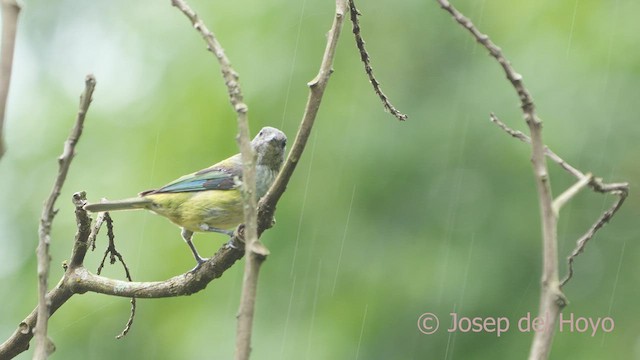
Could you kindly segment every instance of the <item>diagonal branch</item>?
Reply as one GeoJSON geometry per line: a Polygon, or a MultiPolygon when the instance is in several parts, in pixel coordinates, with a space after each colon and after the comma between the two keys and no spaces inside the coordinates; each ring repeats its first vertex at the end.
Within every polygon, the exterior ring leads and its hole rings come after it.
{"type": "Polygon", "coordinates": [[[584,235],[577,240],[576,246],[567,259],[568,265],[568,272],[561,282],[561,286],[564,286],[572,277],[574,273],[573,264],[575,258],[583,252],[587,244],[593,237],[598,230],[611,220],[611,219],[619,209],[625,200],[629,192],[619,192],[619,197],[609,209],[602,214],[584,235]]]}
{"type": "Polygon", "coordinates": [[[303,116],[291,149],[283,167],[271,187],[258,204],[258,230],[259,234],[271,227],[276,205],[283,193],[302,155],[314,124],[329,78],[333,71],[332,66],[335,55],[337,44],[347,10],[347,0],[336,0],[336,7],[335,18],[327,36],[327,42],[318,74],[308,83],[309,93],[303,116]]]}
{"type": "Polygon", "coordinates": [[[238,80],[239,76],[232,66],[221,45],[218,41],[214,33],[210,31],[194,11],[188,5],[184,0],[171,0],[172,5],[178,8],[191,22],[193,26],[201,35],[203,39],[207,44],[208,50],[212,52],[219,62],[223,78],[227,87],[231,103],[234,109],[238,114],[239,117],[247,113],[247,107],[244,103],[242,94],[238,80]]]}
{"type": "Polygon", "coordinates": [[[361,59],[365,67],[365,71],[375,92],[380,99],[385,109],[400,121],[407,120],[408,116],[402,113],[393,106],[387,96],[383,93],[380,85],[373,72],[371,65],[370,57],[365,47],[365,43],[362,37],[358,18],[361,14],[355,4],[355,0],[349,0],[350,18],[353,25],[353,32],[357,46],[359,50],[361,59]]]}
{"type": "Polygon", "coordinates": [[[87,75],[85,82],[85,88],[80,97],[80,104],[75,124],[64,146],[63,154],[58,158],[59,170],[52,191],[44,205],[40,222],[39,233],[39,243],[37,251],[38,264],[39,294],[38,321],[36,327],[36,349],[34,355],[34,359],[46,359],[48,350],[47,325],[49,314],[49,305],[46,299],[50,261],[49,250],[51,226],[57,211],[54,209],[56,200],[59,196],[71,163],[75,154],[75,147],[82,133],[86,113],[91,102],[92,94],[96,84],[95,78],[91,75],[87,75]]]}
{"type": "Polygon", "coordinates": [[[2,20],[2,38],[0,42],[0,159],[3,156],[6,149],[3,132],[6,113],[6,107],[12,72],[13,57],[14,53],[17,28],[18,16],[21,8],[16,0],[1,0],[2,20]]]}
{"type": "Polygon", "coordinates": [[[436,0],[444,10],[448,12],[463,28],[467,29],[476,40],[479,43],[488,50],[489,54],[494,57],[503,69],[507,78],[511,83],[518,95],[521,103],[521,108],[526,121],[531,127],[531,123],[541,125],[541,120],[536,115],[533,100],[529,92],[524,85],[522,75],[516,72],[510,63],[503,54],[501,49],[490,40],[489,36],[479,31],[472,22],[446,0],[436,0]]]}
{"type": "MultiPolygon", "coordinates": [[[[604,183],[601,178],[592,177],[588,184],[591,189],[596,192],[603,193],[628,192],[629,184],[625,182],[623,183],[604,183]]],[[[545,155],[578,180],[580,180],[588,176],[568,163],[545,145],[545,155]]],[[[511,136],[526,143],[531,143],[531,139],[525,134],[517,130],[511,129],[494,114],[490,114],[491,121],[511,136]]]]}

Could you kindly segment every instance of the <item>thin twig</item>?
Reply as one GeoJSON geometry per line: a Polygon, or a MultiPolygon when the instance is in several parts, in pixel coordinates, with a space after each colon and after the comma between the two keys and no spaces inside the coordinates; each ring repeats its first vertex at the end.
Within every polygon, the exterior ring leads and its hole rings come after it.
{"type": "MultiPolygon", "coordinates": [[[[130,271],[124,260],[123,256],[118,252],[115,246],[115,237],[114,233],[113,220],[108,212],[101,212],[99,215],[89,237],[89,243],[93,250],[95,247],[95,242],[96,236],[100,227],[103,222],[106,222],[107,226],[108,245],[103,257],[96,271],[97,275],[100,275],[105,263],[107,255],[110,255],[110,264],[114,264],[116,261],[120,261],[124,269],[126,278],[131,282],[132,278],[130,271]]],[[[116,339],[120,339],[127,335],[132,326],[136,310],[136,298],[132,297],[130,301],[131,305],[130,315],[126,324],[122,332],[116,336],[116,339]]]]}
{"type": "Polygon", "coordinates": [[[0,42],[0,159],[4,155],[6,148],[4,138],[4,123],[6,112],[6,107],[12,72],[13,57],[14,53],[18,19],[21,8],[16,0],[1,0],[2,16],[2,38],[0,42]]]}
{"type": "MultiPolygon", "coordinates": [[[[133,281],[130,271],[123,257],[117,250],[115,246],[115,236],[114,232],[113,221],[108,212],[103,214],[107,225],[108,249],[107,251],[111,254],[111,258],[110,263],[113,264],[116,262],[116,258],[122,265],[124,269],[126,278],[129,282],[133,281]]],[[[116,339],[120,339],[127,335],[133,323],[135,317],[136,307],[136,298],[132,297],[130,301],[131,304],[130,315],[126,324],[124,328],[120,334],[116,336],[116,339]]]]}
{"type": "Polygon", "coordinates": [[[625,192],[620,194],[620,196],[609,209],[602,214],[585,234],[577,240],[575,248],[567,259],[568,263],[568,273],[561,282],[561,286],[564,286],[572,277],[574,273],[573,267],[573,263],[576,257],[583,252],[587,244],[593,237],[598,230],[611,220],[611,219],[619,209],[627,197],[627,193],[625,192]]]}
{"type": "Polygon", "coordinates": [[[208,50],[212,52],[218,60],[223,77],[228,90],[231,103],[238,116],[247,112],[247,106],[244,104],[241,90],[238,82],[239,76],[232,67],[230,62],[226,55],[224,50],[218,41],[214,33],[209,30],[194,11],[190,8],[186,2],[182,0],[171,0],[172,5],[178,8],[191,22],[193,26],[201,35],[207,44],[208,50]]]}
{"type": "MultiPolygon", "coordinates": [[[[588,185],[594,191],[602,193],[628,192],[629,184],[625,182],[623,183],[603,183],[602,178],[592,177],[588,185]]],[[[545,145],[545,155],[578,180],[580,180],[588,176],[568,163],[545,145]]],[[[517,130],[512,129],[499,119],[495,114],[491,113],[490,116],[491,121],[511,136],[526,143],[531,143],[531,139],[525,134],[517,130]]]]}
{"type": "Polygon", "coordinates": [[[127,335],[130,330],[134,320],[136,312],[137,304],[135,296],[130,299],[131,308],[130,306],[130,315],[126,324],[124,328],[121,333],[116,336],[116,339],[122,339],[123,337],[127,335]]]}
{"type": "Polygon", "coordinates": [[[353,32],[357,46],[359,50],[361,59],[364,65],[366,73],[375,92],[380,99],[385,109],[400,121],[407,120],[408,116],[402,113],[393,106],[387,96],[383,93],[380,85],[373,72],[371,65],[370,57],[365,47],[365,43],[362,37],[358,16],[362,15],[356,7],[354,0],[349,0],[350,18],[353,25],[353,32]]]}
{"type": "Polygon", "coordinates": [[[537,117],[535,113],[535,107],[531,95],[524,85],[522,79],[522,75],[517,73],[503,54],[501,49],[490,40],[489,36],[480,32],[471,21],[455,8],[446,0],[436,0],[444,10],[448,12],[461,26],[469,31],[476,40],[480,44],[487,49],[491,56],[494,57],[504,70],[507,78],[511,83],[518,95],[521,103],[521,107],[527,123],[531,122],[540,124],[542,122],[537,117]]]}
{"type": "Polygon", "coordinates": [[[47,325],[49,314],[49,305],[46,300],[46,296],[48,287],[48,279],[50,264],[49,248],[50,242],[50,233],[53,220],[57,212],[54,208],[56,200],[59,196],[71,163],[75,154],[75,147],[82,133],[86,113],[91,102],[91,98],[96,82],[93,75],[88,75],[85,80],[85,88],[80,97],[80,104],[75,124],[68,138],[65,143],[63,152],[58,159],[59,169],[52,191],[44,205],[40,222],[39,233],[39,243],[37,251],[38,264],[39,294],[38,321],[36,327],[36,349],[34,355],[34,359],[46,359],[48,355],[47,350],[48,346],[47,331],[47,325]]]}
{"type": "Polygon", "coordinates": [[[92,228],[90,236],[88,241],[92,251],[94,251],[96,247],[96,242],[97,236],[101,228],[101,227],[105,220],[105,217],[106,213],[102,212],[98,214],[98,215],[92,228]]]}
{"type": "MultiPolygon", "coordinates": [[[[578,180],[582,179],[587,176],[579,170],[572,166],[566,162],[555,153],[547,147],[545,146],[544,150],[546,156],[556,163],[561,167],[568,172],[578,180]]],[[[491,113],[490,116],[491,121],[511,136],[522,141],[526,143],[531,144],[531,140],[529,136],[517,130],[515,130],[509,127],[503,122],[493,113],[491,113]]],[[[594,183],[592,182],[590,185],[594,183]]]]}

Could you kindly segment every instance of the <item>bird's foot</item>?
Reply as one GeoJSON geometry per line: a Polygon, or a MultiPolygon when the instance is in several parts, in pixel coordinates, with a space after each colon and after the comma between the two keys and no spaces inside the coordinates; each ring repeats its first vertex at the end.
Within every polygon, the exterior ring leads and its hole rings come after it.
{"type": "Polygon", "coordinates": [[[194,268],[187,272],[192,274],[194,273],[208,260],[207,258],[203,258],[199,256],[196,257],[197,264],[194,268]]]}

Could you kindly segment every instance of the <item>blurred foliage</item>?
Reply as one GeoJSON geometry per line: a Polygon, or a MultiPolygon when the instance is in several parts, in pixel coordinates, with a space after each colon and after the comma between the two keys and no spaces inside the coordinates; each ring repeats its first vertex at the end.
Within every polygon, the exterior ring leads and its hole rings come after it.
{"type": "MultiPolygon", "coordinates": [[[[332,77],[308,147],[277,210],[277,225],[262,237],[272,252],[261,273],[253,346],[255,359],[412,359],[525,358],[533,335],[516,330],[515,321],[529,312],[537,313],[541,259],[537,202],[527,146],[505,135],[487,120],[491,110],[514,128],[525,130],[515,94],[496,63],[432,1],[376,2],[361,3],[363,34],[385,92],[410,119],[400,123],[385,112],[368,84],[347,22],[341,39],[332,77]],[[467,316],[507,316],[513,328],[498,338],[495,333],[448,333],[450,311],[467,316]],[[425,311],[439,315],[442,329],[432,336],[420,334],[415,323],[425,311]]],[[[185,18],[166,1],[26,1],[22,12],[6,130],[8,150],[0,165],[0,340],[6,339],[36,303],[35,247],[41,205],[51,188],[63,142],[73,122],[85,74],[95,73],[98,83],[78,152],[60,200],[52,235],[52,286],[63,273],[59,264],[69,256],[75,230],[71,193],[86,189],[89,199],[128,197],[237,153],[235,121],[216,62],[185,18]]],[[[640,81],[639,2],[632,0],[600,1],[460,1],[453,2],[502,48],[530,88],[545,124],[545,142],[574,166],[612,181],[640,181],[637,101],[640,81]]],[[[52,359],[145,359],[232,358],[242,269],[241,262],[198,294],[189,297],[139,301],[137,318],[128,337],[115,341],[128,316],[129,300],[93,294],[75,296],[51,318],[50,335],[58,347],[52,359]]],[[[293,138],[307,97],[306,82],[315,76],[334,9],[333,1],[254,1],[210,2],[193,0],[191,4],[216,33],[240,75],[254,132],[264,125],[279,127],[293,138]]],[[[616,329],[610,333],[557,332],[551,359],[640,358],[639,286],[638,199],[633,193],[617,217],[599,233],[576,263],[576,276],[565,289],[571,302],[564,314],[587,317],[613,317],[616,329]]],[[[177,228],[164,219],[144,212],[114,213],[117,244],[131,266],[135,280],[160,280],[186,271],[194,264],[177,228]]],[[[584,191],[561,213],[559,250],[564,274],[564,256],[612,198],[584,191]]],[[[199,234],[194,241],[202,254],[212,254],[225,240],[223,236],[199,234]]],[[[551,173],[555,194],[575,181],[552,164],[551,173]]],[[[103,250],[88,255],[87,266],[95,268],[103,250]]],[[[111,267],[105,274],[124,279],[120,267],[111,267]]],[[[31,358],[30,350],[18,358],[31,358]]]]}

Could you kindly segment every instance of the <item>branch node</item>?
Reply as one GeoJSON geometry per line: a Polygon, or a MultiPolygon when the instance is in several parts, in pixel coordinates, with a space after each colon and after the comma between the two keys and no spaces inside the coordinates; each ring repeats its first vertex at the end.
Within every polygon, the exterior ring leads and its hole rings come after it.
{"type": "Polygon", "coordinates": [[[561,207],[563,206],[575,196],[586,186],[590,183],[593,177],[591,173],[587,173],[584,177],[577,182],[560,195],[553,201],[552,205],[555,216],[558,217],[561,207]]]}
{"type": "Polygon", "coordinates": [[[87,202],[86,197],[86,193],[85,191],[81,191],[79,192],[75,192],[72,196],[72,201],[76,208],[83,208],[83,207],[87,202]]]}
{"type": "Polygon", "coordinates": [[[270,256],[270,252],[268,249],[262,242],[258,241],[255,241],[251,247],[251,252],[257,256],[257,257],[260,261],[264,261],[269,254],[270,256]]]}

